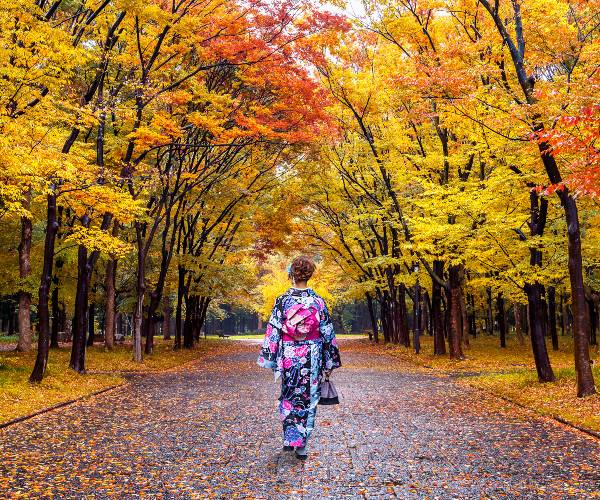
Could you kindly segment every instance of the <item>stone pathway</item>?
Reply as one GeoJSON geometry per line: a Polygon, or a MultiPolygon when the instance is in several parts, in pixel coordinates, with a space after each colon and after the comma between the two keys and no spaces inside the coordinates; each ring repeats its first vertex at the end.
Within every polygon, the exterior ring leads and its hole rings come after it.
{"type": "Polygon", "coordinates": [[[0,431],[0,493],[1,497],[108,498],[469,498],[600,498],[600,441],[445,379],[435,377],[387,356],[369,357],[358,342],[341,343],[344,367],[333,375],[343,403],[336,407],[319,407],[309,462],[303,463],[281,450],[280,426],[275,409],[277,390],[270,373],[255,366],[257,344],[231,342],[227,354],[213,355],[179,371],[136,378],[126,387],[32,419],[0,431]]]}

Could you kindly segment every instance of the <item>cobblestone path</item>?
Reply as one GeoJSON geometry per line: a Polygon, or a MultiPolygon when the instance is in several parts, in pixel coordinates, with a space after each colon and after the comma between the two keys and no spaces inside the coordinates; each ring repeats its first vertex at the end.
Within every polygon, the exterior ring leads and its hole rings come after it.
{"type": "Polygon", "coordinates": [[[281,450],[280,425],[275,410],[276,387],[270,373],[255,366],[257,344],[230,341],[228,352],[202,359],[178,371],[135,378],[125,387],[40,416],[0,431],[0,497],[109,498],[474,498],[600,498],[600,442],[579,432],[524,411],[445,378],[435,377],[393,358],[367,355],[358,342],[341,342],[344,367],[333,375],[343,403],[336,407],[319,407],[308,463],[302,463],[281,450]]]}

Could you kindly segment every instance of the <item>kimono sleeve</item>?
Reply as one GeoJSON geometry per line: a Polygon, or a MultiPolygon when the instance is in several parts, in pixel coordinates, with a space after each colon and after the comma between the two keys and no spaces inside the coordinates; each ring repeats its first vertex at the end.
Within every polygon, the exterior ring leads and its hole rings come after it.
{"type": "Polygon", "coordinates": [[[272,311],[266,330],[261,349],[257,362],[258,365],[264,368],[268,368],[276,371],[278,366],[278,359],[281,353],[279,353],[280,348],[282,331],[281,314],[281,310],[279,300],[277,300],[272,311]]]}
{"type": "Polygon", "coordinates": [[[340,354],[333,326],[332,320],[326,305],[325,305],[321,314],[320,329],[323,345],[323,366],[325,370],[332,370],[341,367],[341,361],[340,354]]]}

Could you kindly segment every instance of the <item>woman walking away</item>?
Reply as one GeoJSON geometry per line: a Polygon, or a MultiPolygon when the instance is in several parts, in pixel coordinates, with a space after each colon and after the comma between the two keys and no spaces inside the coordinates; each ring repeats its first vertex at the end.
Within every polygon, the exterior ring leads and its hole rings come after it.
{"type": "Polygon", "coordinates": [[[276,380],[281,376],[281,394],[279,398],[279,411],[283,424],[283,448],[287,451],[295,450],[296,457],[302,460],[307,458],[307,441],[314,427],[316,411],[320,396],[322,379],[328,378],[332,370],[341,366],[340,357],[331,319],[324,300],[306,284],[315,270],[315,265],[311,259],[303,255],[293,260],[288,272],[293,284],[284,294],[277,298],[269,321],[258,362],[259,366],[272,369],[276,380]]]}

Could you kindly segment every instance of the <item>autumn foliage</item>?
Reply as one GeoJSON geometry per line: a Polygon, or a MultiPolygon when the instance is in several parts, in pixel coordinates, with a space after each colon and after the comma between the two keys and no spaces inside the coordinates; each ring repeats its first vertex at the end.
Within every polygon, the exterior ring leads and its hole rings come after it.
{"type": "Polygon", "coordinates": [[[545,338],[558,347],[557,330],[573,336],[578,396],[595,393],[588,346],[597,344],[600,308],[598,196],[600,192],[598,74],[598,1],[367,0],[358,16],[335,14],[343,9],[305,1],[114,1],[83,3],[18,0],[0,9],[0,227],[3,298],[18,303],[19,350],[30,351],[37,331],[37,358],[30,380],[39,382],[62,332],[72,333],[70,365],[77,373],[86,371],[86,343],[93,342],[94,317],[100,318],[105,346],[112,349],[124,318],[131,319],[132,358],[137,362],[153,352],[155,332],[174,318],[174,348],[192,348],[207,317],[225,303],[265,312],[286,282],[285,262],[301,249],[316,255],[324,294],[336,302],[361,301],[372,320],[372,339],[420,348],[420,335],[431,334],[434,354],[463,360],[476,335],[497,333],[503,349],[511,327],[521,343],[528,336],[539,381],[555,381],[545,338]]]}

